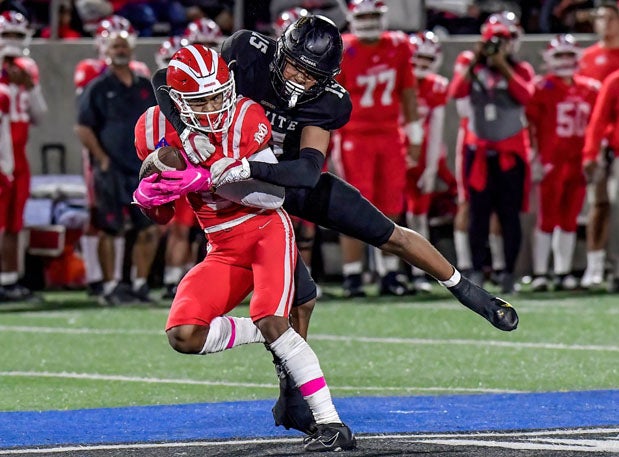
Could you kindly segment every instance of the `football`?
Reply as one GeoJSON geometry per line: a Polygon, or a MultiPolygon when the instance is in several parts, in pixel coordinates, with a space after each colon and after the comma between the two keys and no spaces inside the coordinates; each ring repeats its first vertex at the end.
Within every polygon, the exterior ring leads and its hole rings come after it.
{"type": "MultiPolygon", "coordinates": [[[[183,154],[178,148],[171,146],[164,146],[157,149],[147,156],[143,162],[139,174],[139,180],[156,173],[159,174],[164,171],[181,170],[186,169],[187,165],[183,154]]],[[[173,201],[169,203],[150,209],[141,208],[143,214],[156,223],[162,225],[166,224],[171,220],[175,213],[175,205],[173,201]]]]}
{"type": "Polygon", "coordinates": [[[186,169],[187,165],[183,153],[178,148],[171,146],[164,146],[155,150],[144,159],[139,174],[139,178],[140,180],[155,173],[159,174],[164,171],[181,170],[186,169]]]}

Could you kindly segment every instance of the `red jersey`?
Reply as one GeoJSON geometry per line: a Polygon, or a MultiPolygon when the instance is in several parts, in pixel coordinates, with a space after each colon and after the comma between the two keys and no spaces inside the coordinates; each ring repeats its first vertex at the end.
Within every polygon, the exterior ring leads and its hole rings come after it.
{"type": "MultiPolygon", "coordinates": [[[[11,135],[12,139],[15,163],[17,167],[27,166],[26,147],[29,134],[29,127],[33,120],[31,116],[31,91],[24,86],[10,83],[5,73],[0,78],[0,83],[4,84],[8,89],[9,103],[9,117],[11,124],[11,135]]],[[[37,64],[33,59],[26,57],[15,58],[15,64],[28,72],[32,78],[33,82],[37,84],[39,80],[39,70],[37,64]]]]}
{"type": "Polygon", "coordinates": [[[585,48],[580,58],[578,74],[586,76],[597,80],[603,82],[607,76],[619,68],[619,48],[609,48],[605,47],[599,42],[585,48]]]}
{"type": "Polygon", "coordinates": [[[585,136],[585,131],[593,109],[600,85],[596,80],[582,76],[575,75],[571,84],[566,83],[565,79],[550,74],[537,78],[533,97],[525,110],[530,123],[535,129],[535,138],[542,163],[551,163],[572,162],[580,166],[585,136]]]}
{"type": "MultiPolygon", "coordinates": [[[[225,137],[214,138],[208,135],[216,149],[205,165],[209,166],[217,160],[224,157],[247,158],[267,146],[271,136],[271,127],[261,106],[246,97],[238,100],[232,123],[225,137]]],[[[211,191],[196,193],[189,193],[187,198],[195,213],[202,228],[208,233],[228,228],[243,222],[265,210],[239,205],[216,195],[211,191]]],[[[148,109],[139,119],[135,128],[135,142],[137,154],[142,160],[159,146],[168,145],[182,148],[181,142],[175,130],[160,111],[158,105],[148,109]]]]}
{"type": "Polygon", "coordinates": [[[422,119],[426,128],[433,109],[437,107],[446,105],[447,101],[448,79],[442,76],[435,74],[430,74],[418,81],[418,110],[420,118],[422,119]]]}
{"type": "Polygon", "coordinates": [[[400,32],[387,31],[382,33],[376,44],[365,44],[352,34],[343,34],[344,52],[340,73],[337,78],[338,82],[349,92],[352,103],[352,112],[350,120],[342,129],[347,131],[380,132],[399,129],[401,111],[401,94],[404,89],[415,87],[416,83],[411,62],[412,56],[406,35],[400,32]]]}
{"type": "Polygon", "coordinates": [[[10,110],[10,96],[9,87],[5,84],[0,84],[0,174],[6,176],[12,176],[14,165],[14,159],[11,135],[10,110]]]}
{"type": "Polygon", "coordinates": [[[609,75],[604,81],[598,96],[586,133],[585,144],[583,154],[583,162],[592,161],[597,159],[603,139],[608,137],[610,147],[614,150],[616,155],[619,154],[619,130],[617,127],[619,120],[619,69],[609,75]]]}
{"type": "MultiPolygon", "coordinates": [[[[74,77],[74,83],[77,93],[80,94],[88,84],[90,82],[103,73],[107,67],[104,59],[94,59],[90,58],[79,61],[75,68],[74,77]]],[[[151,74],[150,70],[144,62],[132,60],[129,65],[131,70],[140,75],[150,78],[151,74]]]]}
{"type": "MultiPolygon", "coordinates": [[[[420,162],[425,164],[427,147],[432,147],[441,148],[443,141],[443,132],[436,129],[431,129],[430,124],[433,112],[436,108],[445,106],[447,102],[447,94],[449,81],[445,77],[435,74],[429,74],[422,79],[418,80],[418,97],[417,95],[419,117],[423,122],[425,134],[424,135],[424,140],[420,162]]],[[[437,161],[440,153],[437,149],[436,154],[437,161]]]]}

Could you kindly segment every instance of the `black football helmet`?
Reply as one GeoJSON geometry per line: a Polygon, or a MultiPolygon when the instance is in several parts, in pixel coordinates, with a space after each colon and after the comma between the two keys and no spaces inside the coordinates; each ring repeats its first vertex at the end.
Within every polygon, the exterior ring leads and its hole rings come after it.
{"type": "Polygon", "coordinates": [[[271,66],[271,77],[273,86],[278,95],[291,107],[315,98],[323,92],[325,88],[340,71],[340,65],[343,53],[343,42],[337,26],[328,18],[318,15],[307,15],[299,19],[288,27],[278,40],[274,60],[271,66]],[[316,80],[316,84],[307,90],[298,84],[288,80],[284,76],[284,70],[287,61],[308,74],[316,80]]]}

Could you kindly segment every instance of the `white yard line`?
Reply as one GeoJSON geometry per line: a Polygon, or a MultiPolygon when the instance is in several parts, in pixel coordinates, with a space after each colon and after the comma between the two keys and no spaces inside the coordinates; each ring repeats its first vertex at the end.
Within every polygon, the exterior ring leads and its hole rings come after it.
{"type": "MultiPolygon", "coordinates": [[[[34,371],[6,371],[0,373],[0,377],[56,378],[89,380],[94,381],[111,381],[153,384],[169,384],[192,385],[219,386],[253,388],[264,388],[273,389],[279,386],[275,384],[247,383],[236,382],[161,378],[127,376],[123,375],[108,375],[93,373],[85,373],[34,371]]],[[[521,393],[525,392],[512,389],[480,388],[452,387],[417,387],[413,386],[391,387],[369,386],[349,386],[329,385],[332,391],[353,391],[357,392],[370,391],[392,391],[401,392],[406,391],[453,392],[490,393],[521,393]]]]}
{"type": "MultiPolygon", "coordinates": [[[[363,435],[356,437],[360,441],[370,441],[403,439],[414,442],[432,443],[456,446],[475,446],[500,447],[514,449],[529,449],[558,451],[573,450],[583,452],[617,452],[617,441],[612,435],[618,433],[619,429],[595,428],[597,429],[546,430],[523,432],[492,433],[428,434],[379,434],[363,435]],[[532,443],[542,436],[589,435],[610,434],[609,439],[585,440],[573,440],[571,445],[549,443],[545,445],[532,443]],[[528,441],[496,441],[501,438],[514,438],[528,441]],[[495,441],[486,441],[479,439],[485,437],[493,437],[495,441]]],[[[43,454],[56,454],[76,452],[115,450],[113,451],[148,449],[170,449],[186,447],[202,447],[207,448],[218,447],[223,450],[227,446],[233,446],[264,444],[296,444],[300,441],[298,437],[280,438],[216,441],[197,441],[162,443],[146,443],[99,445],[64,446],[45,448],[29,448],[0,450],[0,455],[43,454]]]]}
{"type": "MultiPolygon", "coordinates": [[[[535,349],[579,351],[619,352],[619,346],[609,345],[587,345],[556,343],[534,342],[522,342],[487,340],[423,338],[362,337],[321,334],[311,334],[308,338],[312,341],[331,341],[361,343],[394,344],[429,345],[451,345],[491,347],[502,347],[520,349],[535,349]]],[[[41,333],[74,334],[101,335],[141,335],[160,336],[164,335],[163,330],[117,329],[101,329],[31,326],[16,326],[0,325],[0,332],[41,333]]]]}

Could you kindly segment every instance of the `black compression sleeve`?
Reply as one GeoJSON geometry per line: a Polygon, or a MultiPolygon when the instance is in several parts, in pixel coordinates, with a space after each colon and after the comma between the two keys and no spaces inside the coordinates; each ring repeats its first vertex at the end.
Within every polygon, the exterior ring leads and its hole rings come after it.
{"type": "Polygon", "coordinates": [[[306,187],[313,188],[317,183],[320,176],[325,159],[325,155],[317,149],[311,148],[304,148],[300,151],[298,159],[276,163],[269,163],[254,161],[250,161],[251,177],[257,179],[274,184],[286,187],[306,187]]]}
{"type": "Polygon", "coordinates": [[[151,81],[159,107],[167,119],[173,126],[179,135],[181,134],[186,127],[181,118],[176,107],[169,94],[169,88],[166,84],[166,68],[156,71],[154,74],[151,81]]]}

